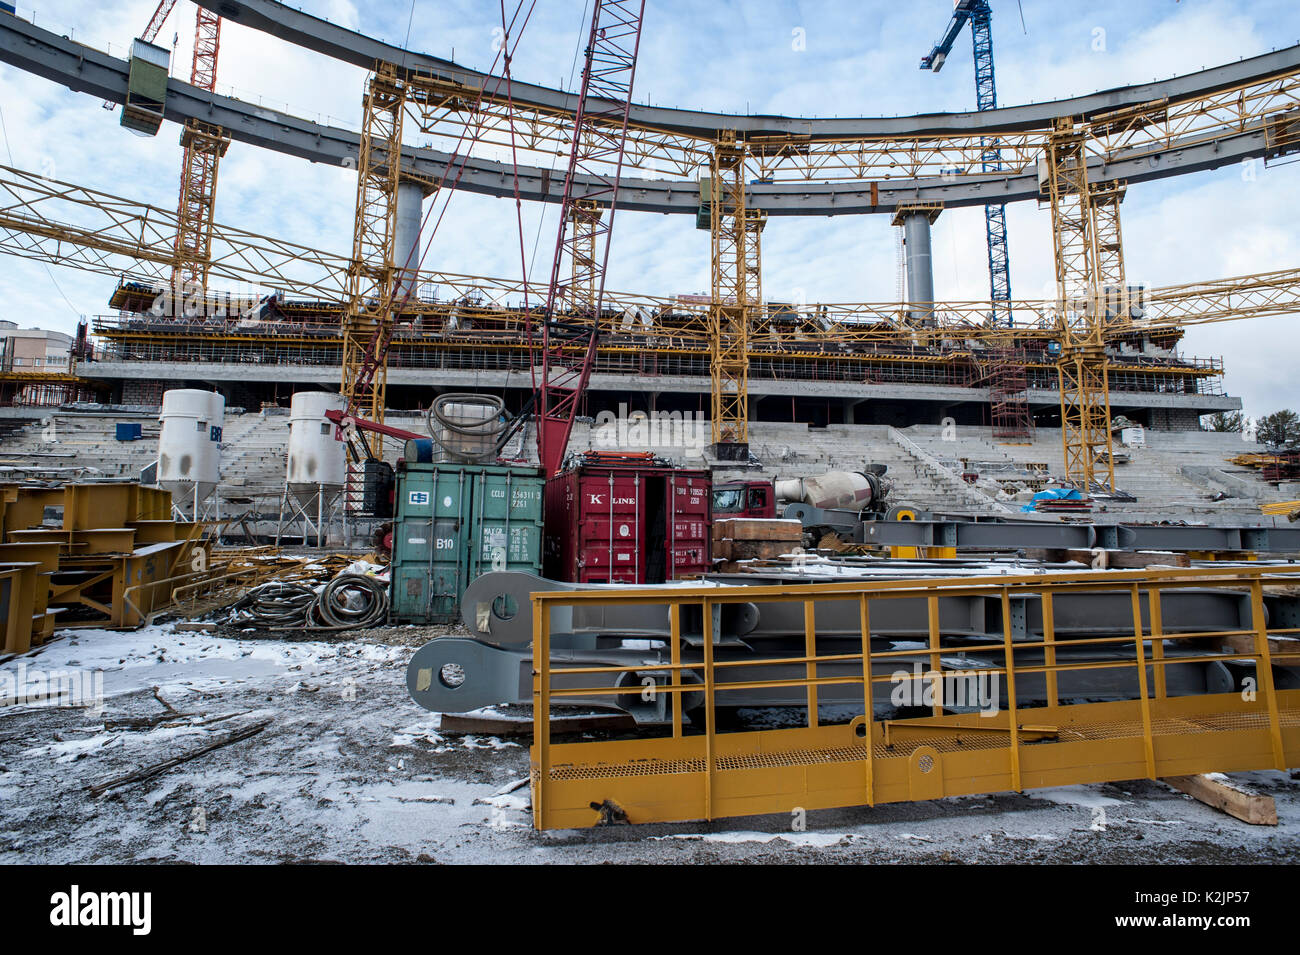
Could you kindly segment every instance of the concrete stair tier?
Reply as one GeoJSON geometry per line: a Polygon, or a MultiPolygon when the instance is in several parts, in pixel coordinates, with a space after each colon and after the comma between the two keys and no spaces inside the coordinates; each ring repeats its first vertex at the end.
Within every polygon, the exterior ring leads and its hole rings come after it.
{"type": "MultiPolygon", "coordinates": [[[[799,478],[835,470],[858,470],[872,464],[885,465],[893,488],[889,501],[937,511],[1020,514],[1018,503],[998,497],[997,485],[987,480],[972,488],[959,477],[961,459],[986,463],[986,473],[1035,463],[1046,464],[1051,478],[1064,474],[1059,430],[1039,428],[1030,444],[1014,445],[995,442],[988,427],[917,425],[898,430],[886,425],[835,425],[815,429],[803,423],[756,422],[751,425],[750,450],[757,463],[749,467],[718,467],[717,480],[799,478]]],[[[1258,504],[1300,496],[1259,480],[1256,472],[1228,463],[1235,454],[1263,448],[1243,442],[1239,434],[1145,431],[1146,447],[1124,448],[1131,460],[1116,466],[1117,486],[1138,498],[1135,502],[1106,502],[1094,513],[1122,520],[1187,520],[1210,523],[1262,523],[1258,504]],[[1220,492],[1231,496],[1219,502],[1210,499],[1220,492]]],[[[86,467],[85,478],[132,479],[156,459],[159,426],[156,418],[146,415],[58,411],[0,438],[0,463],[58,468],[86,467]],[[118,442],[114,433],[118,421],[140,421],[145,436],[138,442],[118,442]]],[[[263,510],[283,491],[289,417],[284,412],[228,414],[223,425],[221,496],[234,502],[257,497],[263,510]]],[[[709,422],[694,420],[650,430],[646,444],[635,431],[612,443],[589,420],[576,421],[569,450],[650,450],[683,466],[708,468],[709,422]]],[[[388,424],[423,435],[427,431],[423,413],[389,412],[388,424]]],[[[516,437],[506,453],[509,458],[537,463],[532,428],[522,439],[516,437]]],[[[392,463],[402,454],[401,441],[385,442],[385,459],[392,463]]]]}
{"type": "MultiPolygon", "coordinates": [[[[1138,498],[1135,502],[1107,501],[1103,506],[1106,514],[1133,521],[1186,520],[1217,524],[1261,522],[1260,502],[1290,499],[1293,495],[1257,479],[1256,472],[1231,465],[1228,459],[1247,450],[1264,450],[1259,446],[1242,442],[1240,434],[1205,432],[1169,432],[1145,430],[1145,447],[1125,447],[1116,442],[1115,451],[1129,454],[1129,461],[1115,466],[1116,487],[1138,498]],[[1233,496],[1219,502],[1211,500],[1219,491],[1233,496]]],[[[987,427],[962,426],[947,430],[937,425],[919,425],[902,430],[920,446],[946,460],[966,458],[977,461],[1047,464],[1052,477],[1061,478],[1064,470],[1060,429],[1037,429],[1032,443],[1012,445],[996,442],[987,427]]]]}

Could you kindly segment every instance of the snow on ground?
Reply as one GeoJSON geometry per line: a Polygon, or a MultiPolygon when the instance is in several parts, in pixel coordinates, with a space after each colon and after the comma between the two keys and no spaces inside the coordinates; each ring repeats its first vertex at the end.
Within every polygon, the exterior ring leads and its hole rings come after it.
{"type": "Polygon", "coordinates": [[[1253,787],[1278,799],[1278,828],[1249,827],[1154,782],[1066,787],[1024,795],[1011,794],[730,820],[536,833],[530,826],[527,741],[519,737],[451,734],[406,696],[405,667],[416,644],[438,632],[396,628],[326,640],[264,639],[245,633],[190,633],[166,624],[126,633],[98,630],[66,631],[35,652],[0,665],[0,861],[11,862],[635,862],[1182,862],[1300,861],[1300,783],[1274,771],[1245,774],[1253,787]],[[13,701],[21,690],[42,691],[53,672],[92,673],[102,680],[102,700],[69,707],[69,699],[13,701]],[[86,789],[263,724],[261,732],[140,781],[93,795],[86,789]]]}

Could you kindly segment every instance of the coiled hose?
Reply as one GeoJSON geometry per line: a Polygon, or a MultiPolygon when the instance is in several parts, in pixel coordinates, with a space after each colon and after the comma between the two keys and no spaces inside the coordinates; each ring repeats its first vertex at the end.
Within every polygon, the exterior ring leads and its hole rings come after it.
{"type": "Polygon", "coordinates": [[[250,623],[257,627],[270,630],[351,629],[374,626],[386,620],[388,608],[387,586],[384,582],[368,576],[357,574],[339,574],[318,591],[304,584],[273,582],[254,588],[232,607],[230,623],[250,623]]]}
{"type": "Polygon", "coordinates": [[[317,598],[315,612],[328,627],[344,629],[372,626],[385,620],[388,609],[387,589],[383,583],[371,577],[358,574],[340,574],[332,579],[321,591],[317,598]]]}
{"type": "Polygon", "coordinates": [[[270,582],[254,588],[232,607],[231,622],[250,622],[268,628],[297,625],[302,626],[309,617],[318,596],[313,588],[300,584],[281,582],[270,582]]]}
{"type": "Polygon", "coordinates": [[[504,415],[504,400],[497,396],[468,393],[449,393],[438,396],[430,406],[427,416],[427,423],[429,434],[451,458],[468,463],[477,463],[495,457],[499,450],[499,438],[512,424],[504,415]],[[481,406],[483,415],[480,420],[465,424],[454,421],[444,412],[444,406],[453,403],[481,406]],[[485,450],[476,452],[450,447],[439,434],[449,433],[467,438],[490,441],[491,446],[485,450]]]}

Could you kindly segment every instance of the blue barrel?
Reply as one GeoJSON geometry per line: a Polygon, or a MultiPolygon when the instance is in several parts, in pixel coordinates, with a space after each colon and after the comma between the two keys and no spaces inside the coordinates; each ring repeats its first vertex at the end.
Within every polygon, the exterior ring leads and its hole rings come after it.
{"type": "Polygon", "coordinates": [[[432,463],[434,451],[434,442],[430,439],[416,438],[418,439],[408,439],[405,444],[403,458],[407,464],[425,464],[432,463]]]}

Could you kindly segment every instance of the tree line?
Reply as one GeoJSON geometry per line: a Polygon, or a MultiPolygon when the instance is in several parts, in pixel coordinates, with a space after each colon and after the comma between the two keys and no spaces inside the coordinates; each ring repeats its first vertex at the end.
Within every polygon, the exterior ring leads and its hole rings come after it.
{"type": "Polygon", "coordinates": [[[1241,412],[1217,412],[1206,417],[1207,430],[1219,432],[1248,432],[1253,430],[1257,442],[1275,448],[1288,448],[1300,446],[1300,415],[1290,409],[1282,409],[1252,421],[1241,412]]]}

